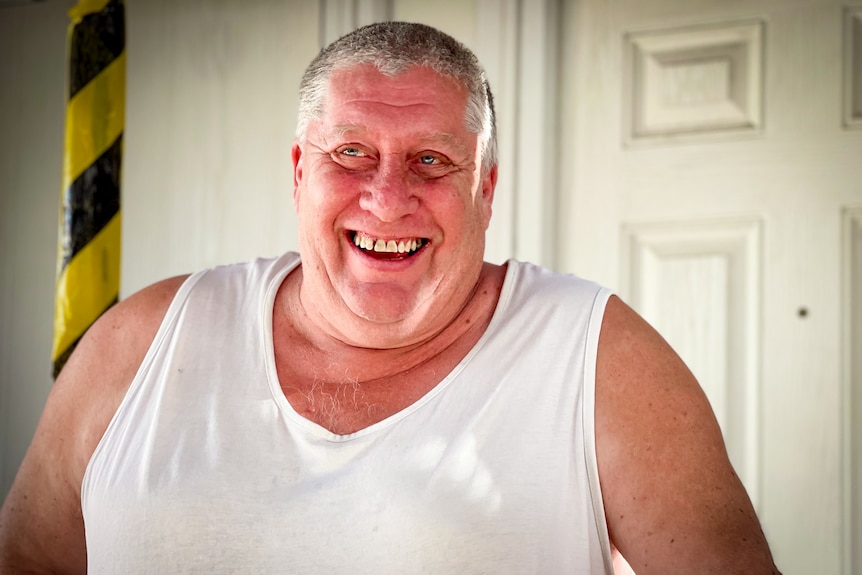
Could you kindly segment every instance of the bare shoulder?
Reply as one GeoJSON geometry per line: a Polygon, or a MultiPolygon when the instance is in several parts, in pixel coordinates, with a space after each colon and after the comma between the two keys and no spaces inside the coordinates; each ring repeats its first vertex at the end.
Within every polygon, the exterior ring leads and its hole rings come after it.
{"type": "Polygon", "coordinates": [[[600,479],[611,540],[639,575],[685,573],[777,573],[764,536],[750,500],[729,461],[719,427],[703,391],[683,362],[654,329],[618,298],[612,297],[607,304],[599,341],[596,387],[596,443],[600,479]]]}
{"type": "Polygon", "coordinates": [[[54,384],[31,444],[0,512],[0,573],[86,573],[86,555],[80,497],[82,478],[89,460],[141,363],[173,298],[186,276],[179,276],[156,283],[120,302],[103,315],[85,334],[54,384]]]}

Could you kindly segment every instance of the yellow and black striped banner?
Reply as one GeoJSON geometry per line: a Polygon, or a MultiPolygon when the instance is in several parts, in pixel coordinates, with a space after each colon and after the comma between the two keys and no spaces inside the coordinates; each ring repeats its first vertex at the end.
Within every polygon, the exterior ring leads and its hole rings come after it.
{"type": "Polygon", "coordinates": [[[58,265],[52,358],[56,377],[84,332],[105,311],[118,300],[120,268],[120,193],[122,146],[125,110],[125,21],[123,0],[82,0],[68,12],[71,20],[68,33],[69,73],[68,77],[69,93],[66,113],[65,142],[58,254],[58,265]]]}

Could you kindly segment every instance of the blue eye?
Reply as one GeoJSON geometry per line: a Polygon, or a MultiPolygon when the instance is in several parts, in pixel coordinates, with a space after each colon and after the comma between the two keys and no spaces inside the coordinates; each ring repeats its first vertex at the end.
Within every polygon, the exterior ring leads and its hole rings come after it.
{"type": "Polygon", "coordinates": [[[421,163],[427,165],[431,165],[437,162],[437,158],[435,156],[429,155],[423,155],[419,159],[421,163]]]}
{"type": "Polygon", "coordinates": [[[343,154],[351,156],[359,156],[361,152],[356,148],[346,148],[341,151],[342,155],[343,154]]]}

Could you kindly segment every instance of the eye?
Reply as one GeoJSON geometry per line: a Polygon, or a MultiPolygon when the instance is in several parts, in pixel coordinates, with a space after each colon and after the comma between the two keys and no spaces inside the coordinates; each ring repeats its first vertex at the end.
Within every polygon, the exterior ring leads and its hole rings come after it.
{"type": "Polygon", "coordinates": [[[332,161],[344,168],[352,170],[366,169],[374,165],[374,154],[372,150],[360,144],[344,144],[333,149],[330,154],[332,161]]]}
{"type": "Polygon", "coordinates": [[[421,150],[412,157],[412,170],[417,174],[425,178],[436,179],[444,176],[452,172],[455,168],[453,163],[447,155],[435,150],[421,150]]]}
{"type": "Polygon", "coordinates": [[[359,157],[365,154],[357,147],[345,147],[338,152],[342,154],[353,157],[359,157]]]}

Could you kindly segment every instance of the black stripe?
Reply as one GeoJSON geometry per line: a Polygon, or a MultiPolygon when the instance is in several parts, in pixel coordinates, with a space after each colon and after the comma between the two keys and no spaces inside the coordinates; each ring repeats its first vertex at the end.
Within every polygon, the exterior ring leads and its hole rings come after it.
{"type": "Polygon", "coordinates": [[[120,209],[120,194],[122,137],[122,133],[109,148],[72,183],[66,191],[63,204],[64,212],[63,241],[63,260],[61,270],[88,243],[93,239],[120,209]]]}
{"type": "Polygon", "coordinates": [[[55,380],[65,365],[80,340],[80,337],[68,347],[53,363],[53,376],[55,380]]]}
{"type": "Polygon", "coordinates": [[[123,52],[125,44],[124,7],[122,0],[111,0],[102,11],[84,16],[73,28],[70,46],[69,97],[70,99],[123,52]]]}
{"type": "MultiPolygon", "coordinates": [[[[56,379],[71,355],[83,336],[83,333],[53,362],[53,377],[56,379]]],[[[108,307],[99,314],[100,316],[118,302],[118,297],[115,297],[113,301],[108,306],[108,307]]]]}

